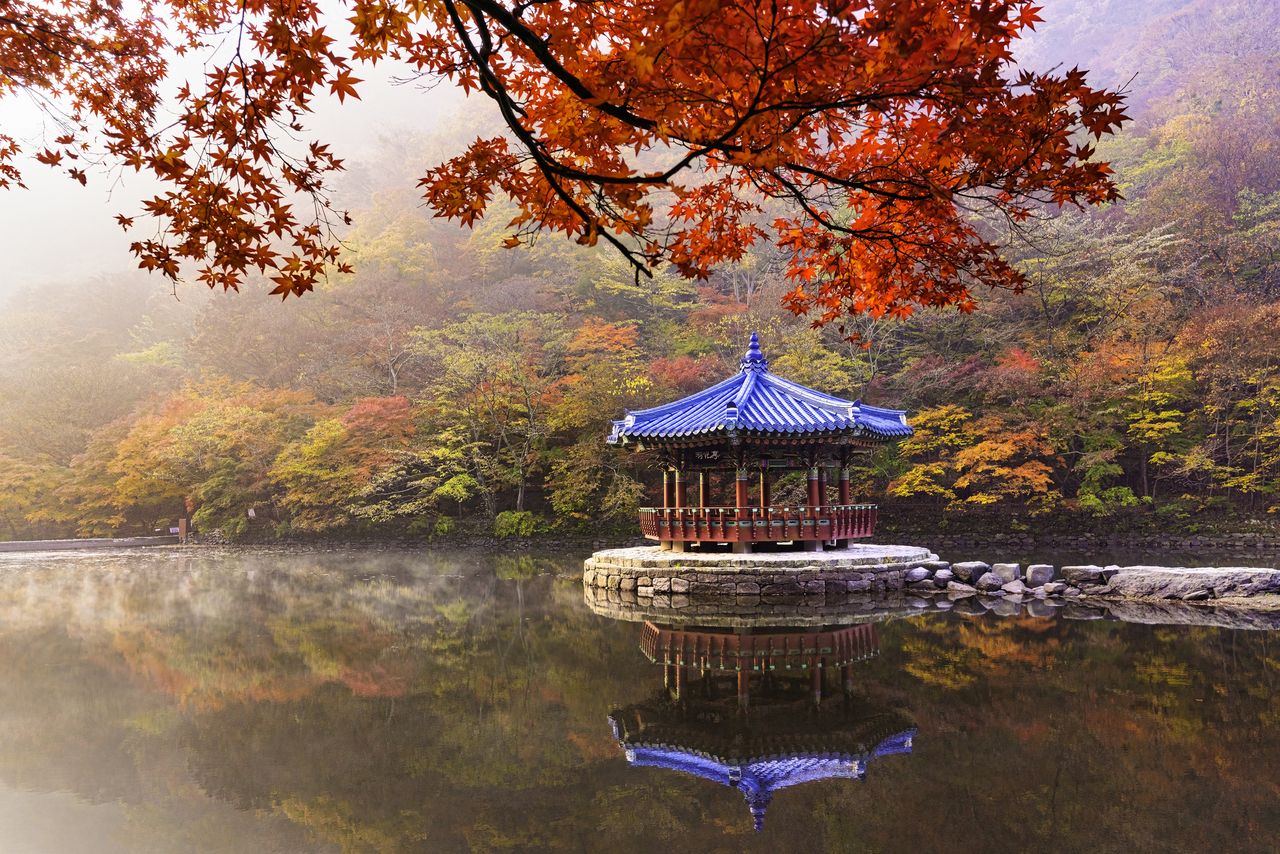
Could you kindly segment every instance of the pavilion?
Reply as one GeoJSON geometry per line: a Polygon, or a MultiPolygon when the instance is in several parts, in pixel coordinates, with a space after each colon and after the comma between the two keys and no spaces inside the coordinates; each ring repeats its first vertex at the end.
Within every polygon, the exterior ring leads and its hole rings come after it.
{"type": "Polygon", "coordinates": [[[727,544],[737,553],[750,553],[760,543],[822,551],[824,544],[844,548],[852,539],[872,536],[876,522],[877,506],[851,502],[848,468],[854,455],[913,434],[903,411],[880,408],[823,394],[772,374],[754,331],[739,373],[700,392],[661,406],[634,412],[614,422],[608,442],[655,453],[664,465],[662,506],[640,509],[642,533],[669,550],[714,549],[727,544]],[[807,495],[803,506],[782,506],[771,503],[771,488],[778,475],[796,470],[807,472],[807,495]],[[712,476],[717,472],[732,473],[735,485],[732,506],[717,505],[712,498],[712,476]],[[838,501],[829,504],[828,472],[836,470],[838,501]],[[697,478],[696,504],[689,505],[689,484],[697,478]],[[756,501],[749,495],[753,479],[758,483],[756,501]]]}

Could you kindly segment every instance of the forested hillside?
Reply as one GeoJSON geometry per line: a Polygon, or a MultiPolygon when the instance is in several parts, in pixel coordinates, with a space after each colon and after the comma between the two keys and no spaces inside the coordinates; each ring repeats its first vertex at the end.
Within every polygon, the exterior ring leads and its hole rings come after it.
{"type": "Polygon", "coordinates": [[[388,139],[378,161],[351,165],[344,192],[357,220],[349,239],[356,272],[303,299],[283,304],[258,294],[212,295],[190,284],[173,295],[153,278],[126,276],[29,289],[4,305],[0,326],[0,539],[149,530],[190,510],[201,528],[236,537],[291,535],[436,535],[456,531],[580,530],[607,524],[629,531],[646,490],[640,467],[603,443],[610,418],[696,389],[734,370],[749,330],[759,330],[775,372],[831,392],[911,410],[917,436],[861,469],[860,495],[897,508],[884,518],[941,517],[950,526],[1038,515],[1064,525],[1135,526],[1276,519],[1280,501],[1280,6],[1259,0],[1132,3],[1046,2],[1045,23],[1023,58],[1042,67],[1065,61],[1096,69],[1104,85],[1129,83],[1132,124],[1100,148],[1120,177],[1125,201],[1086,211],[1053,212],[1012,239],[1007,253],[1030,278],[1026,293],[984,292],[974,313],[919,313],[905,320],[855,318],[844,331],[817,331],[782,308],[784,259],[762,252],[702,283],[670,275],[639,283],[620,258],[553,237],[510,250],[500,244],[507,218],[493,212],[472,232],[427,217],[412,189],[416,172],[475,138],[475,125],[444,127],[434,139],[388,139]]]}

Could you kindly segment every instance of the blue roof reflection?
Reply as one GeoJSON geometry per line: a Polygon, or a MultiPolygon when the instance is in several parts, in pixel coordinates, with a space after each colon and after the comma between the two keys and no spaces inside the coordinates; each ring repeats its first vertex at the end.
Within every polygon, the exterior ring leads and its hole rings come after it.
{"type": "Polygon", "coordinates": [[[916,729],[909,729],[890,736],[868,751],[860,753],[818,753],[763,757],[734,762],[670,746],[631,746],[626,748],[626,756],[629,763],[636,766],[658,767],[685,773],[737,788],[742,791],[753,818],[756,831],[762,830],[766,810],[775,792],[784,788],[818,780],[837,778],[863,779],[869,759],[890,755],[910,753],[916,729]]]}

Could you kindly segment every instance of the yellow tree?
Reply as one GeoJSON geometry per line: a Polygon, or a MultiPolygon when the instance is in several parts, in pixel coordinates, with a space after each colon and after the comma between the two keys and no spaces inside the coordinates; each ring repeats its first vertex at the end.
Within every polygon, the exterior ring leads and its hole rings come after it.
{"type": "Polygon", "coordinates": [[[957,499],[955,488],[955,454],[973,443],[971,425],[973,414],[959,405],[946,404],[942,406],[921,410],[912,417],[915,434],[898,445],[900,457],[909,467],[889,484],[888,494],[898,497],[930,496],[949,503],[957,499]]]}

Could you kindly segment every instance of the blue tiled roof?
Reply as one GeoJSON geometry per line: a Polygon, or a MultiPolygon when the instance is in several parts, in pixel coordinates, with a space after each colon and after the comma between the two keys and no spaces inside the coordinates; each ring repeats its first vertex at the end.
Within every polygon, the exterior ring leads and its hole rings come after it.
{"type": "Polygon", "coordinates": [[[687,773],[725,785],[731,785],[742,791],[752,815],[756,831],[762,829],[766,809],[777,790],[807,782],[832,778],[852,778],[861,779],[865,776],[867,763],[871,758],[911,752],[915,729],[909,729],[890,736],[865,753],[853,754],[839,752],[760,757],[736,762],[664,745],[639,745],[626,747],[627,759],[631,765],[658,767],[687,773]]]}
{"type": "Polygon", "coordinates": [[[629,438],[669,439],[735,431],[776,434],[803,434],[852,433],[874,439],[889,440],[912,435],[913,429],[907,424],[904,411],[881,408],[824,394],[789,381],[770,372],[756,333],[752,333],[749,347],[741,362],[741,373],[688,397],[654,408],[628,413],[623,420],[614,421],[609,440],[612,444],[629,438]]]}

